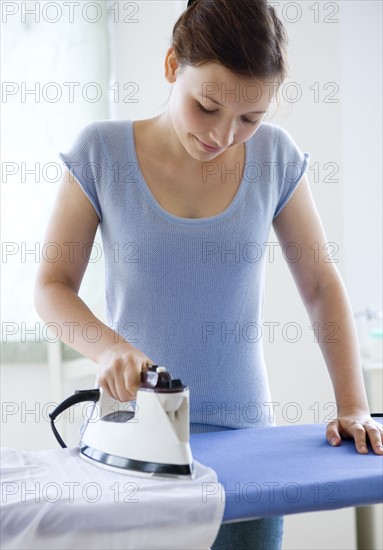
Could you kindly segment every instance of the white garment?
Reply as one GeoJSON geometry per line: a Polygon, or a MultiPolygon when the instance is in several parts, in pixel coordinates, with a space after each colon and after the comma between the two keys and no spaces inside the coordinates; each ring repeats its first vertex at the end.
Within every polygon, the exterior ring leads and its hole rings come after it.
{"type": "Polygon", "coordinates": [[[89,548],[114,550],[119,549],[206,549],[212,545],[217,535],[224,513],[224,491],[217,481],[216,472],[195,461],[196,473],[194,480],[147,478],[117,473],[102,469],[81,459],[77,448],[22,452],[6,448],[1,450],[1,536],[2,550],[25,549],[82,549],[89,548]]]}

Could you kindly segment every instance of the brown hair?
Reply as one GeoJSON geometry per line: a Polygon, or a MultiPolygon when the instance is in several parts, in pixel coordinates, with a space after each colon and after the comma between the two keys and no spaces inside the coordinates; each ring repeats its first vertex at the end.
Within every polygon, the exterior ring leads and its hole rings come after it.
{"type": "Polygon", "coordinates": [[[187,65],[197,66],[211,62],[218,62],[233,73],[239,76],[252,77],[261,79],[270,78],[276,79],[279,87],[286,77],[287,71],[286,49],[287,45],[287,34],[273,7],[264,0],[195,0],[188,9],[184,11],[175,24],[173,29],[172,46],[180,66],[187,65]]]}

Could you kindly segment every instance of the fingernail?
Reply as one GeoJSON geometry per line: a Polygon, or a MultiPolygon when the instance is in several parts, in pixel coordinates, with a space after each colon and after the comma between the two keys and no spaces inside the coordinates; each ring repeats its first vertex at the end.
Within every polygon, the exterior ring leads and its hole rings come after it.
{"type": "Polygon", "coordinates": [[[367,449],[367,447],[363,445],[360,447],[361,452],[368,452],[367,449]]]}
{"type": "Polygon", "coordinates": [[[332,446],[336,446],[337,445],[337,441],[338,441],[336,437],[333,437],[330,441],[330,442],[332,446]]]}

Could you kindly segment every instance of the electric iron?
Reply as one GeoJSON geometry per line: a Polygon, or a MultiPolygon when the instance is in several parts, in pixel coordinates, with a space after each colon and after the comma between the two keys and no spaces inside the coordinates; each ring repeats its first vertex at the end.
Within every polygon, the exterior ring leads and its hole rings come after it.
{"type": "Polygon", "coordinates": [[[73,405],[81,402],[92,401],[86,418],[80,430],[80,456],[95,465],[118,472],[132,475],[186,478],[193,478],[195,471],[189,440],[189,389],[178,379],[173,379],[165,367],[154,365],[141,373],[141,384],[137,392],[136,401],[121,403],[110,396],[101,388],[77,391],[65,400],[50,414],[51,426],[57,440],[62,447],[66,447],[55,426],[54,421],[57,416],[73,405]]]}

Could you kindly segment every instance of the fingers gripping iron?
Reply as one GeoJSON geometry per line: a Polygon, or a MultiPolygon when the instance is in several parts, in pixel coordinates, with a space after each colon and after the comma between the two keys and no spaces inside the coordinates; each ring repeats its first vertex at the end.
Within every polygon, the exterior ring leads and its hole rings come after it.
{"type": "Polygon", "coordinates": [[[160,476],[193,477],[194,471],[193,459],[189,443],[189,389],[178,379],[173,379],[166,368],[154,365],[141,373],[141,384],[137,392],[137,398],[135,402],[122,403],[113,399],[102,388],[78,391],[60,404],[50,415],[52,429],[60,445],[66,447],[54,424],[55,418],[64,411],[75,404],[88,401],[93,401],[81,430],[80,456],[98,466],[123,473],[148,476],[160,476]]]}

